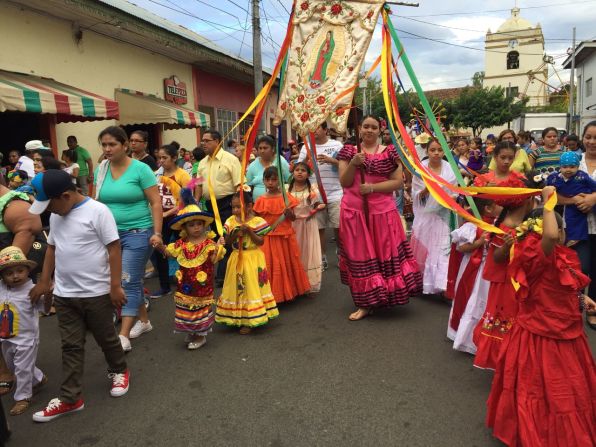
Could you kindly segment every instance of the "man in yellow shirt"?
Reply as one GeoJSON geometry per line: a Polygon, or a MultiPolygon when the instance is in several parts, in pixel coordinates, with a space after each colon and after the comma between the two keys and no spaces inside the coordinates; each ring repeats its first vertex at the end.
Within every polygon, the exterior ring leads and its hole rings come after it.
{"type": "MultiPolygon", "coordinates": [[[[231,202],[233,194],[237,191],[241,178],[241,166],[237,157],[221,148],[222,135],[217,131],[211,129],[204,132],[201,142],[201,146],[207,156],[198,163],[197,177],[203,179],[201,184],[196,187],[196,196],[205,198],[208,212],[213,212],[210,196],[210,190],[214,193],[222,225],[232,214],[231,202]]],[[[225,271],[230,250],[229,249],[225,258],[219,264],[216,274],[216,286],[222,286],[225,275],[225,271]]]]}

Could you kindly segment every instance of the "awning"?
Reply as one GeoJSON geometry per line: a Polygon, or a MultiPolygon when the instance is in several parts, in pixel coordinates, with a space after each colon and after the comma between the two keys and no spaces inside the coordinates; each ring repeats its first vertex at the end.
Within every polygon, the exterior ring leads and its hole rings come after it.
{"type": "Polygon", "coordinates": [[[210,123],[210,119],[209,115],[201,112],[191,110],[176,104],[171,103],[152,95],[148,95],[137,91],[125,89],[117,89],[115,96],[120,106],[120,124],[126,125],[135,124],[153,124],[160,123],[173,125],[183,127],[209,127],[210,123]]]}
{"type": "Polygon", "coordinates": [[[31,75],[0,70],[0,112],[9,111],[56,114],[58,122],[82,121],[110,119],[118,119],[119,113],[118,102],[59,82],[52,79],[31,75]]]}

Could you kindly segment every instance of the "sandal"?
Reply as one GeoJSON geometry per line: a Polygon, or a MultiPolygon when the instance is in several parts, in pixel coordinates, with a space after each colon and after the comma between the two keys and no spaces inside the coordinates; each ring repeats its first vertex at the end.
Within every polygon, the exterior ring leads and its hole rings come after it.
{"type": "Polygon", "coordinates": [[[28,409],[30,405],[30,400],[28,399],[24,399],[26,400],[22,400],[16,401],[14,405],[9,412],[10,415],[13,416],[19,415],[23,413],[28,409]]]}
{"type": "Polygon", "coordinates": [[[251,333],[252,329],[250,327],[244,326],[240,328],[239,333],[241,335],[247,335],[251,333]]]}
{"type": "Polygon", "coordinates": [[[10,393],[13,389],[15,384],[15,380],[10,380],[6,381],[0,381],[0,396],[2,396],[10,393]]]}
{"type": "Polygon", "coordinates": [[[189,342],[187,346],[188,350],[196,350],[202,347],[206,342],[206,337],[204,336],[200,338],[200,339],[189,342]]]}
{"type": "Polygon", "coordinates": [[[356,311],[349,315],[349,320],[352,321],[357,321],[363,319],[368,316],[372,314],[372,309],[370,308],[358,308],[356,311]]]}

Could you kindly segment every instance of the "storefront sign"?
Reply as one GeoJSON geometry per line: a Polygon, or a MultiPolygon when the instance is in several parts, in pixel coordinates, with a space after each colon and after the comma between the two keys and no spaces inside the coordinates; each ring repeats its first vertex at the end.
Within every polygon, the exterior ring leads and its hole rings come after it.
{"type": "Polygon", "coordinates": [[[187,94],[186,85],[183,81],[182,83],[177,76],[172,76],[164,80],[165,96],[165,100],[177,104],[187,104],[187,94]]]}

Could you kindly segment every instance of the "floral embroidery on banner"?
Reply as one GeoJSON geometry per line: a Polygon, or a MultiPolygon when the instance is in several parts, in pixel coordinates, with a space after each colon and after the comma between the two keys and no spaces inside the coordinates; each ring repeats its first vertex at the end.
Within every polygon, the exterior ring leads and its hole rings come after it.
{"type": "Polygon", "coordinates": [[[345,131],[353,93],[338,96],[355,84],[376,24],[383,2],[374,0],[363,2],[350,2],[339,0],[305,0],[297,4],[292,25],[295,29],[293,34],[284,81],[279,103],[274,120],[276,126],[289,114],[292,127],[302,135],[315,131],[321,123],[327,120],[340,132],[345,131]]]}

